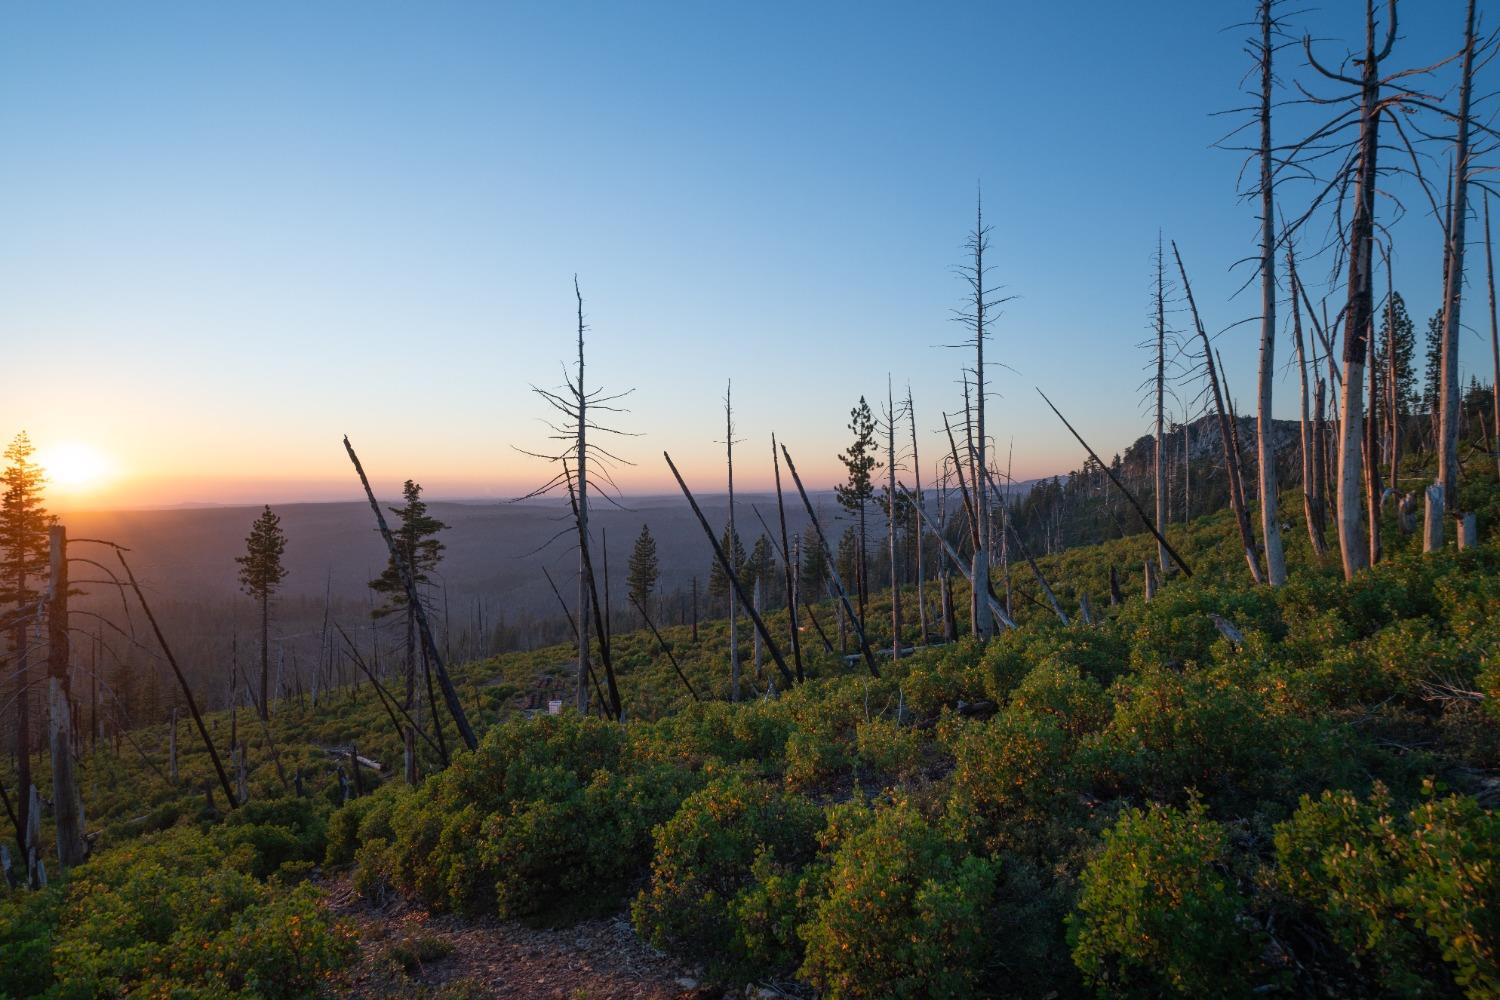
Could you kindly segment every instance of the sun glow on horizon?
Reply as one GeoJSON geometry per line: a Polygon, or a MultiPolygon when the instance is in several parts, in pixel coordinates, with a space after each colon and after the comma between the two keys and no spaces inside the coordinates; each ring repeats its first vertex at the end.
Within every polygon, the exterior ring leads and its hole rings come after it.
{"type": "Polygon", "coordinates": [[[39,449],[35,462],[45,471],[49,486],[68,493],[84,493],[99,489],[115,477],[117,470],[114,462],[93,446],[77,441],[66,441],[39,449]]]}

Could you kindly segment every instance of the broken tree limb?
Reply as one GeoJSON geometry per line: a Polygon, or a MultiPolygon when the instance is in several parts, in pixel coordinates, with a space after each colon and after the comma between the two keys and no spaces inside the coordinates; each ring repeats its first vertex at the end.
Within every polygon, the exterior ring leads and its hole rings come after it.
{"type": "Polygon", "coordinates": [[[333,622],[334,626],[341,635],[356,665],[375,688],[377,695],[386,706],[392,722],[399,735],[402,731],[402,724],[395,719],[395,712],[399,712],[407,725],[414,729],[428,744],[434,751],[438,752],[438,746],[425,729],[417,725],[401,704],[384,687],[366,663],[355,645],[339,623],[333,622]]]}
{"type": "Polygon", "coordinates": [[[445,703],[467,748],[473,750],[477,748],[478,742],[447,671],[429,626],[428,620],[409,567],[387,524],[367,477],[347,435],[342,439],[346,451],[357,473],[377,522],[379,530],[388,548],[392,562],[396,567],[409,603],[415,617],[421,642],[428,652],[435,670],[445,703]]]}
{"type": "Polygon", "coordinates": [[[738,597],[770,652],[787,686],[791,687],[795,682],[794,676],[787,666],[780,650],[745,592],[736,572],[713,533],[712,529],[668,453],[664,451],[663,455],[678,484],[712,545],[714,553],[738,597]]]}
{"type": "Polygon", "coordinates": [[[1108,465],[1102,462],[1094,451],[1042,391],[1038,386],[1037,391],[1047,404],[1100,467],[1105,471],[1108,477],[1132,505],[1143,524],[1151,533],[1188,577],[1193,576],[1190,567],[1157,529],[1134,496],[1115,475],[1108,465]]]}
{"type": "Polygon", "coordinates": [[[829,544],[785,444],[780,444],[780,450],[787,463],[788,467],[823,551],[831,580],[835,587],[842,606],[854,628],[867,667],[873,676],[879,677],[878,667],[865,635],[864,624],[855,613],[837,570],[832,549],[829,544]]]}
{"type": "Polygon", "coordinates": [[[671,648],[665,641],[652,621],[644,606],[635,598],[634,594],[629,594],[629,599],[639,612],[661,648],[666,654],[673,668],[695,701],[701,700],[698,694],[678,663],[671,648]]]}
{"type": "MultiPolygon", "coordinates": [[[[917,507],[922,523],[928,525],[942,546],[945,552],[954,563],[973,589],[975,584],[970,572],[965,566],[955,550],[945,537],[931,525],[926,512],[917,507]]],[[[1014,629],[1016,625],[997,598],[986,590],[985,596],[993,613],[999,621],[1008,628],[1014,629]]],[[[910,500],[912,495],[902,487],[900,492],[910,500]]]]}
{"type": "Polygon", "coordinates": [[[232,810],[238,806],[232,785],[213,742],[209,735],[190,687],[177,662],[124,555],[124,549],[115,545],[116,555],[125,571],[130,585],[178,682],[201,738],[209,754],[216,773],[225,792],[229,806],[232,810]]]}
{"type": "Polygon", "coordinates": [[[788,610],[789,634],[798,682],[803,681],[804,675],[800,639],[798,630],[797,597],[795,575],[798,569],[792,562],[788,538],[780,472],[780,462],[774,433],[771,440],[780,530],[780,544],[785,572],[785,584],[788,610]]]}

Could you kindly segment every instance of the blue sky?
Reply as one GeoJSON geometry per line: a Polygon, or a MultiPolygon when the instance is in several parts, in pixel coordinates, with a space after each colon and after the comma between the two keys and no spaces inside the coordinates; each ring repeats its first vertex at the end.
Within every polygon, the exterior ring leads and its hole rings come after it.
{"type": "MultiPolygon", "coordinates": [[[[1235,196],[1238,154],[1214,149],[1248,64],[1237,28],[1252,3],[1018,5],[329,3],[9,5],[0,26],[0,335],[10,347],[3,431],[26,426],[38,442],[81,441],[112,458],[121,476],[93,500],[127,503],[341,497],[351,493],[339,439],[347,431],[384,486],[413,475],[439,496],[505,495],[545,476],[539,464],[512,450],[545,443],[531,383],[553,386],[572,347],[572,274],[579,274],[590,322],[590,380],[634,391],[620,451],[640,462],[621,482],[642,492],[664,487],[663,447],[706,489],[718,480],[724,380],[734,377],[743,484],[764,484],[768,433],[777,431],[821,486],[832,482],[849,408],[862,393],[883,395],[887,372],[913,387],[929,478],[940,410],[958,408],[959,330],[947,319],[963,292],[953,273],[982,182],[997,278],[1014,298],[995,328],[996,386],[989,420],[1002,446],[1014,436],[1017,476],[1066,471],[1083,456],[1031,390],[1040,384],[1102,452],[1120,449],[1147,427],[1138,400],[1157,230],[1180,242],[1211,330],[1257,313],[1258,297],[1229,266],[1253,250],[1254,210],[1235,196]]],[[[1438,300],[1438,233],[1413,201],[1397,232],[1396,277],[1420,328],[1438,300]]],[[[1458,45],[1458,0],[1408,1],[1398,61],[1422,64],[1458,45]]],[[[1296,19],[1334,60],[1358,28],[1362,5],[1345,0],[1296,19]]],[[[1250,410],[1257,331],[1244,325],[1221,341],[1243,411],[1250,410]]],[[[1296,381],[1281,378],[1277,412],[1294,413],[1296,381]]],[[[1484,341],[1469,334],[1463,348],[1482,371],[1484,341]]],[[[1286,76],[1307,79],[1298,50],[1283,59],[1286,76]]],[[[1303,127],[1308,110],[1291,109],[1279,136],[1303,127]]],[[[1286,187],[1288,211],[1305,192],[1286,187]]]]}

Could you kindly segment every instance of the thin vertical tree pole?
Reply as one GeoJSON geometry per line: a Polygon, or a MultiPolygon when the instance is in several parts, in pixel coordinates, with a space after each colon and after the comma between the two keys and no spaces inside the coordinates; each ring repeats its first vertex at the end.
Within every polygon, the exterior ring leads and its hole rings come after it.
{"type": "MultiPolygon", "coordinates": [[[[725,408],[726,434],[726,456],[728,491],[728,554],[731,568],[727,571],[738,580],[739,568],[737,537],[734,512],[734,486],[732,449],[733,443],[732,396],[732,380],[726,383],[725,408]]],[[[741,669],[737,633],[737,598],[739,587],[730,587],[728,596],[729,642],[731,677],[731,701],[739,702],[741,694],[741,669]]]]}
{"type": "Polygon", "coordinates": [[[49,528],[48,654],[49,721],[49,745],[51,756],[56,847],[60,864],[66,868],[82,863],[86,855],[83,804],[77,782],[68,673],[70,664],[69,591],[66,533],[64,526],[54,525],[49,528]]]}
{"type": "Polygon", "coordinates": [[[797,572],[800,566],[800,554],[794,564],[788,545],[788,537],[780,471],[780,460],[777,451],[776,439],[773,432],[771,439],[778,509],[779,525],[788,604],[788,618],[789,640],[793,655],[797,680],[801,682],[804,678],[804,674],[799,631],[797,572]]]}
{"type": "Polygon", "coordinates": [[[1490,310],[1493,372],[1492,379],[1492,408],[1497,475],[1500,475],[1500,315],[1497,311],[1494,271],[1493,250],[1489,218],[1489,198],[1486,193],[1484,201],[1485,237],[1488,293],[1490,310]]]}
{"type": "Polygon", "coordinates": [[[585,388],[584,332],[585,328],[581,295],[576,274],[574,279],[577,308],[577,438],[576,442],[577,480],[575,503],[580,541],[578,617],[578,662],[575,693],[576,707],[581,715],[588,715],[588,677],[590,673],[590,579],[588,571],[588,513],[587,446],[586,440],[587,420],[586,412],[588,399],[585,388]]]}
{"type": "MultiPolygon", "coordinates": [[[[1155,446],[1154,491],[1155,522],[1157,533],[1164,532],[1166,523],[1166,470],[1163,449],[1165,350],[1164,264],[1162,238],[1159,230],[1155,298],[1156,312],[1155,327],[1156,339],[1155,416],[1154,441],[1155,446]]],[[[1171,565],[1165,545],[1158,544],[1158,561],[1164,577],[1171,565]]]]}
{"type": "Polygon", "coordinates": [[[887,487],[888,551],[890,591],[892,607],[891,617],[892,631],[892,661],[900,660],[902,624],[901,607],[901,584],[898,571],[897,523],[896,508],[897,500],[895,467],[897,458],[894,449],[896,415],[894,408],[892,381],[888,372],[887,432],[888,444],[888,483],[887,487]]]}
{"type": "Polygon", "coordinates": [[[1368,540],[1370,565],[1375,565],[1381,558],[1381,536],[1380,499],[1382,491],[1380,472],[1377,424],[1376,416],[1379,411],[1378,388],[1376,383],[1378,371],[1372,313],[1370,330],[1367,334],[1367,346],[1366,363],[1370,404],[1365,449],[1366,514],[1369,524],[1368,540]]]}
{"type": "Polygon", "coordinates": [[[1470,112],[1475,50],[1475,0],[1468,0],[1454,159],[1454,179],[1447,233],[1449,249],[1445,285],[1441,363],[1439,467],[1438,479],[1444,489],[1445,509],[1456,516],[1459,512],[1458,481],[1460,473],[1458,451],[1460,432],[1459,422],[1462,405],[1459,382],[1459,339],[1466,245],[1465,241],[1470,170],[1470,112]]]}
{"type": "MultiPolygon", "coordinates": [[[[925,522],[919,516],[915,528],[915,550],[918,618],[922,644],[927,642],[929,626],[925,596],[925,572],[923,539],[925,534],[925,522]]],[[[908,385],[907,408],[910,425],[913,455],[914,497],[919,508],[924,504],[924,498],[921,483],[915,415],[910,385],[908,385]]]]}
{"type": "Polygon", "coordinates": [[[1260,0],[1260,23],[1261,33],[1259,59],[1261,74],[1260,110],[1259,191],[1261,206],[1261,279],[1262,303],[1260,357],[1257,391],[1257,448],[1261,522],[1266,562],[1266,580],[1273,587],[1285,584],[1287,573],[1279,520],[1275,449],[1275,430],[1272,408],[1275,349],[1276,299],[1275,266],[1274,166],[1272,141],[1273,35],[1272,0],[1260,0]]]}
{"type": "MultiPolygon", "coordinates": [[[[438,650],[416,587],[411,568],[407,564],[389,528],[360,462],[347,436],[344,436],[343,443],[364,489],[369,504],[376,517],[378,528],[386,544],[392,562],[396,566],[408,600],[416,616],[420,640],[428,653],[446,704],[465,745],[470,750],[477,749],[477,739],[467,717],[438,650]]],[[[584,702],[586,707],[587,693],[585,688],[584,702]]]]}

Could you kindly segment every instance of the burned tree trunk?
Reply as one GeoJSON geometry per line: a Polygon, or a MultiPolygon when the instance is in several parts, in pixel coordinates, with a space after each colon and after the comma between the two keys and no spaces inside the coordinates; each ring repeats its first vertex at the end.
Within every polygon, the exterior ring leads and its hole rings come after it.
{"type": "MultiPolygon", "coordinates": [[[[915,526],[915,545],[917,605],[921,642],[926,644],[929,626],[925,596],[925,570],[923,541],[925,533],[925,522],[919,517],[915,526]]],[[[908,394],[906,404],[910,424],[912,443],[912,467],[914,479],[914,500],[920,510],[924,502],[924,497],[921,485],[920,464],[917,443],[916,424],[910,386],[908,386],[908,394]]]]}
{"type": "Polygon", "coordinates": [[[68,673],[70,656],[68,593],[69,587],[65,529],[58,524],[49,528],[50,580],[48,610],[49,741],[51,756],[56,844],[59,861],[65,869],[82,863],[86,854],[83,804],[77,781],[68,673]]]}
{"type": "Polygon", "coordinates": [[[887,431],[887,472],[888,476],[887,501],[889,580],[892,609],[892,661],[900,659],[902,626],[901,603],[901,584],[898,566],[897,520],[896,456],[894,448],[896,416],[890,378],[888,374],[887,431]]]}
{"type": "MultiPolygon", "coordinates": [[[[1298,280],[1293,252],[1289,244],[1287,251],[1288,272],[1292,288],[1291,298],[1294,340],[1297,353],[1300,389],[1300,450],[1305,519],[1313,551],[1320,558],[1326,554],[1326,544],[1322,532],[1322,522],[1318,512],[1323,500],[1318,492],[1320,481],[1316,468],[1321,459],[1321,449],[1316,449],[1313,436],[1322,432],[1310,424],[1307,364],[1298,293],[1298,280]]],[[[1318,404],[1321,411],[1321,391],[1318,404]]]]}
{"type": "MultiPolygon", "coordinates": [[[[734,442],[731,398],[732,382],[726,385],[725,407],[726,429],[726,457],[728,488],[728,529],[730,569],[726,570],[737,578],[740,571],[734,512],[734,490],[732,448],[734,442]]],[[[741,691],[741,669],[737,633],[738,612],[737,603],[738,586],[731,586],[728,593],[729,645],[731,676],[731,701],[739,702],[741,691]]]]}
{"type": "Polygon", "coordinates": [[[1174,257],[1183,281],[1183,287],[1203,349],[1203,354],[1216,412],[1229,484],[1229,495],[1248,565],[1253,581],[1258,584],[1264,583],[1239,480],[1239,464],[1234,438],[1214,362],[1214,353],[1204,326],[1198,313],[1190,284],[1178,248],[1173,240],[1174,257]]]}
{"type": "Polygon", "coordinates": [[[1438,480],[1444,489],[1446,509],[1456,514],[1459,510],[1457,493],[1459,472],[1458,446],[1460,434],[1459,420],[1462,403],[1459,385],[1459,333],[1460,329],[1470,166],[1470,111],[1475,49],[1475,1],[1468,0],[1455,148],[1453,189],[1447,230],[1448,246],[1444,299],[1439,406],[1438,480]]]}
{"type": "Polygon", "coordinates": [[[1489,201],[1486,195],[1484,205],[1487,276],[1490,311],[1493,372],[1492,379],[1492,411],[1494,427],[1494,441],[1497,475],[1500,475],[1500,316],[1497,312],[1494,273],[1493,253],[1489,220],[1489,201]]]}
{"type": "MultiPolygon", "coordinates": [[[[1154,457],[1154,487],[1155,525],[1158,533],[1164,532],[1167,518],[1166,477],[1166,463],[1164,448],[1165,331],[1164,261],[1162,251],[1161,238],[1159,233],[1155,297],[1156,313],[1155,323],[1156,345],[1154,457]]],[[[1158,561],[1164,576],[1171,567],[1165,544],[1158,543],[1158,561]]]]}
{"type": "Polygon", "coordinates": [[[1286,583],[1286,567],[1277,508],[1278,500],[1272,407],[1276,321],[1274,179],[1271,130],[1273,30],[1272,0],[1260,0],[1260,22],[1261,34],[1259,58],[1261,74],[1260,111],[1260,142],[1261,266],[1262,311],[1257,420],[1257,450],[1262,533],[1265,549],[1267,582],[1274,587],[1286,583]]]}
{"type": "MultiPolygon", "coordinates": [[[[788,613],[789,641],[793,653],[796,677],[799,682],[804,679],[804,673],[799,631],[799,613],[798,570],[800,566],[800,549],[795,553],[789,550],[785,511],[780,474],[780,459],[778,453],[774,433],[771,440],[778,509],[778,514],[788,613]]],[[[800,546],[800,534],[797,540],[800,546]]]]}

